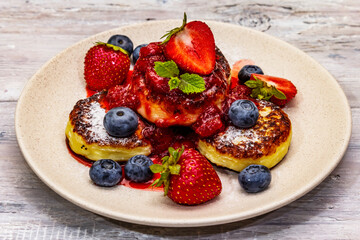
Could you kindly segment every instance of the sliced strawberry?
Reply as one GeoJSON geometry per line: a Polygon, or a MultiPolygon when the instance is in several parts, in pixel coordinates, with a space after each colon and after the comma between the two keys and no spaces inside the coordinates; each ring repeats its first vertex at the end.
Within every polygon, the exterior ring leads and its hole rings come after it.
{"type": "Polygon", "coordinates": [[[231,76],[230,82],[229,89],[232,89],[239,85],[238,80],[238,78],[232,77],[231,76]]]}
{"type": "Polygon", "coordinates": [[[294,84],[290,81],[286,79],[282,78],[265,75],[257,74],[252,74],[250,80],[244,84],[252,88],[252,97],[256,97],[260,99],[270,100],[272,102],[282,107],[295,97],[297,90],[294,84]]]}
{"type": "Polygon", "coordinates": [[[203,155],[194,149],[177,149],[169,148],[170,155],[163,158],[163,165],[154,164],[150,167],[152,171],[156,173],[161,172],[161,178],[155,181],[154,185],[159,186],[164,185],[164,193],[171,199],[178,204],[191,205],[197,205],[208,201],[214,198],[220,194],[222,189],[221,180],[212,166],[203,155]]]}
{"type": "Polygon", "coordinates": [[[238,79],[238,74],[241,69],[246,65],[255,65],[255,62],[249,59],[242,59],[234,63],[232,68],[231,71],[231,77],[236,79],[237,81],[238,79]]]}
{"type": "Polygon", "coordinates": [[[164,53],[167,58],[172,60],[182,69],[187,72],[196,73],[202,75],[206,75],[211,73],[215,66],[215,42],[213,34],[206,23],[199,21],[193,21],[186,24],[186,15],[184,15],[183,25],[170,31],[165,35],[167,38],[163,43],[165,44],[164,53]]]}

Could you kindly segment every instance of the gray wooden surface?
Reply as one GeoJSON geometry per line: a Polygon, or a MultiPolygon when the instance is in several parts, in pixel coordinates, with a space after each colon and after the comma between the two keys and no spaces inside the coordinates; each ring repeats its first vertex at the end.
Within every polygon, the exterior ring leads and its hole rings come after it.
{"type": "Polygon", "coordinates": [[[184,239],[360,239],[360,96],[359,72],[360,66],[360,0],[294,1],[282,1],[188,0],[184,1],[176,0],[105,1],[93,0],[89,1],[1,0],[0,5],[0,239],[184,239]],[[259,30],[289,42],[307,53],[324,66],[339,82],[347,96],[352,109],[353,121],[353,131],[349,147],[341,163],[327,179],[312,191],[300,199],[280,209],[262,216],[238,222],[218,226],[195,228],[169,228],[151,227],[116,221],[88,212],[63,199],[41,182],[27,165],[18,147],[14,127],[14,116],[16,103],[27,80],[48,60],[60,51],[82,39],[99,32],[120,26],[146,21],[174,18],[180,18],[185,10],[192,19],[207,19],[237,24],[259,30]]]}

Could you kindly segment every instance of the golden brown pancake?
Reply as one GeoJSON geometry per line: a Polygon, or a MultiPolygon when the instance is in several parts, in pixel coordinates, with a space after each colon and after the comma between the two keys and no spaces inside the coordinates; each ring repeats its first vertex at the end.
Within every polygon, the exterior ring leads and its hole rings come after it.
{"type": "Polygon", "coordinates": [[[254,164],[260,164],[270,168],[274,166],[281,161],[288,151],[290,145],[292,132],[291,127],[291,122],[286,113],[279,107],[267,101],[258,101],[259,117],[255,126],[247,129],[243,129],[230,125],[224,131],[209,138],[199,139],[198,146],[199,151],[213,163],[219,166],[225,167],[236,171],[240,171],[249,165],[254,164]]]}
{"type": "Polygon", "coordinates": [[[103,119],[105,115],[105,109],[101,107],[101,102],[107,93],[102,92],[85,99],[79,100],[74,107],[69,116],[69,120],[65,131],[70,147],[75,153],[83,156],[90,160],[111,159],[117,161],[125,161],[134,156],[139,154],[148,155],[151,153],[151,144],[143,138],[142,131],[144,124],[139,118],[139,126],[135,133],[128,137],[123,138],[113,137],[107,133],[103,125],[103,119]]]}

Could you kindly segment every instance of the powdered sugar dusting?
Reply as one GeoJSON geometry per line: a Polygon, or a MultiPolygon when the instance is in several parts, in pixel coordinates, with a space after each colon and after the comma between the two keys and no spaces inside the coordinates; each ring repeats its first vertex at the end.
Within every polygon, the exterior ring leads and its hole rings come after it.
{"type": "Polygon", "coordinates": [[[229,126],[224,133],[224,134],[217,136],[219,137],[215,140],[218,142],[222,145],[228,146],[235,145],[244,148],[244,150],[247,150],[247,148],[252,147],[254,143],[259,142],[261,140],[259,135],[257,131],[256,132],[253,128],[247,129],[240,129],[234,126],[229,126]]]}
{"type": "MultiPolygon", "coordinates": [[[[120,145],[125,145],[131,141],[131,139],[129,138],[116,138],[109,135],[106,130],[103,124],[103,120],[105,115],[106,114],[105,109],[102,108],[99,102],[95,101],[94,101],[90,103],[88,108],[89,110],[90,111],[86,112],[84,116],[87,122],[88,127],[86,129],[87,132],[86,135],[89,135],[93,142],[103,143],[106,144],[111,142],[115,142],[119,144],[120,145]]],[[[140,144],[142,140],[136,140],[138,141],[134,144],[140,144]]]]}

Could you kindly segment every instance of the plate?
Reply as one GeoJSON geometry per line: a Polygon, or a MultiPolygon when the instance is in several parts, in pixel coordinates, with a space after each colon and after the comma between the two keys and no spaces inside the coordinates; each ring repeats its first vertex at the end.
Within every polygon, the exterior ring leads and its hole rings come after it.
{"type": "Polygon", "coordinates": [[[229,24],[207,21],[214,34],[216,43],[231,64],[239,59],[248,58],[254,60],[263,69],[266,74],[290,79],[297,87],[298,95],[285,109],[292,121],[293,129],[293,137],[290,149],[284,160],[272,170],[272,182],[266,191],[256,194],[246,194],[238,185],[236,172],[221,169],[217,169],[223,185],[223,190],[220,196],[210,202],[197,206],[182,206],[174,203],[160,192],[145,191],[119,186],[110,189],[98,187],[91,183],[88,174],[89,169],[72,158],[67,150],[64,131],[70,111],[78,100],[86,97],[85,84],[83,77],[83,59],[88,49],[97,41],[106,41],[113,34],[125,34],[133,40],[135,46],[144,43],[158,41],[165,32],[181,24],[181,20],[170,20],[166,21],[156,21],[118,28],[92,36],[64,50],[44,65],[27,83],[18,102],[15,119],[17,139],[24,157],[37,176],[52,189],[64,198],[85,209],[104,216],[123,221],[153,226],[184,227],[215,225],[242,220],[266,213],[281,207],[301,197],[322,182],[332,171],[340,161],[347,147],[351,133],[351,112],[346,97],[335,79],[321,66],[305,53],[285,42],[260,32],[229,24]]]}

